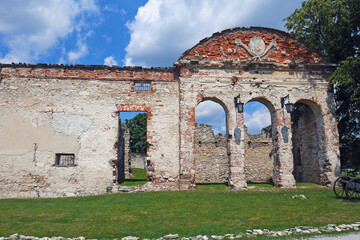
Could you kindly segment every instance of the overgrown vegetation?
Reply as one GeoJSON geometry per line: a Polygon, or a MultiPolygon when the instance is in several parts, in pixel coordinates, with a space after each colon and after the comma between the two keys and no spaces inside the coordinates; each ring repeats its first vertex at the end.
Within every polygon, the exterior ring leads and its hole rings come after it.
{"type": "Polygon", "coordinates": [[[293,36],[304,41],[307,46],[318,49],[329,63],[341,64],[330,78],[331,83],[334,84],[338,125],[340,140],[341,163],[343,168],[349,168],[360,169],[360,161],[357,159],[360,154],[360,76],[360,62],[359,58],[360,50],[360,0],[310,0],[302,2],[302,7],[285,19],[286,23],[285,26],[293,36]]]}
{"type": "Polygon", "coordinates": [[[130,133],[130,147],[132,152],[135,153],[141,153],[145,154],[147,149],[147,113],[138,113],[134,118],[130,119],[125,119],[125,124],[128,129],[129,129],[130,133]]]}
{"type": "Polygon", "coordinates": [[[244,232],[248,229],[264,229],[279,230],[302,225],[318,227],[331,223],[335,224],[352,223],[360,220],[360,202],[354,202],[336,198],[331,189],[317,186],[308,186],[292,190],[258,186],[246,191],[232,191],[203,184],[198,191],[159,192],[116,194],[99,196],[50,199],[0,199],[0,236],[8,236],[16,232],[24,235],[47,236],[60,236],[70,237],[83,236],[87,238],[119,238],[130,235],[142,237],[155,238],[171,233],[178,233],[182,236],[195,236],[199,234],[205,235],[244,232]],[[305,195],[307,199],[293,199],[292,196],[301,194],[305,195]]]}

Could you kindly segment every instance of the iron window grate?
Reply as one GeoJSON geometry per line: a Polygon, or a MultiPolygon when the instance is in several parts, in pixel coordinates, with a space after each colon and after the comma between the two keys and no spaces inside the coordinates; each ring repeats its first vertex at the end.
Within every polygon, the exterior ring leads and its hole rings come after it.
{"type": "Polygon", "coordinates": [[[56,166],[75,166],[75,154],[66,154],[60,153],[62,154],[56,154],[55,165],[56,166]]]}
{"type": "Polygon", "coordinates": [[[151,91],[151,83],[149,82],[135,82],[134,85],[134,90],[137,91],[151,91]]]}

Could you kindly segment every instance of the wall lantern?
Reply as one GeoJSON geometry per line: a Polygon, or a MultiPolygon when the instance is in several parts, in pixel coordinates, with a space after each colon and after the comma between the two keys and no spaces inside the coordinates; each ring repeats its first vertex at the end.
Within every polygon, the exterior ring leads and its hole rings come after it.
{"type": "Polygon", "coordinates": [[[244,105],[245,104],[241,102],[240,99],[240,94],[236,97],[234,97],[234,101],[236,109],[237,109],[238,113],[242,113],[243,111],[244,105]]]}
{"type": "Polygon", "coordinates": [[[281,98],[281,107],[284,108],[284,104],[288,113],[292,113],[293,112],[293,108],[294,106],[291,102],[290,104],[289,94],[286,96],[281,98]],[[287,101],[289,102],[285,104],[285,99],[289,100],[287,101]]]}

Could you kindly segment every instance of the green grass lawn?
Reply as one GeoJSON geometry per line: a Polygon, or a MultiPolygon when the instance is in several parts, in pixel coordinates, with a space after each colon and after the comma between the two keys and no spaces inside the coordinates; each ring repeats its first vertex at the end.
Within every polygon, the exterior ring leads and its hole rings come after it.
{"type": "Polygon", "coordinates": [[[131,186],[142,185],[146,183],[147,182],[146,169],[135,168],[131,168],[133,177],[125,179],[120,185],[125,186],[131,186]]]}
{"type": "Polygon", "coordinates": [[[213,234],[220,235],[230,233],[234,234],[256,228],[261,229],[280,230],[302,225],[318,227],[331,223],[335,224],[360,222],[360,201],[355,202],[342,199],[337,199],[331,189],[310,184],[296,189],[277,189],[269,185],[256,185],[251,189],[243,191],[228,191],[225,185],[199,185],[196,191],[157,192],[116,194],[86,197],[81,197],[50,199],[0,199],[0,236],[8,236],[14,233],[37,236],[57,236],[72,237],[83,236],[87,238],[119,238],[130,235],[140,237],[155,238],[171,233],[179,233],[180,237],[184,236],[209,235],[213,234]],[[306,200],[292,199],[292,195],[304,194],[307,198],[306,200]]]}

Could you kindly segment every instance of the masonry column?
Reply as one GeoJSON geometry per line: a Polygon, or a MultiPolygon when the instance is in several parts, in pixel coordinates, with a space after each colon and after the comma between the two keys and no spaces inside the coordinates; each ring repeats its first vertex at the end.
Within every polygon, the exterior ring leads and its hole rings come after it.
{"type": "Polygon", "coordinates": [[[233,107],[229,109],[229,134],[233,136],[229,140],[229,147],[228,151],[230,151],[230,170],[229,189],[242,189],[247,188],[247,185],[245,177],[245,158],[244,137],[246,133],[244,132],[244,128],[243,113],[238,113],[234,105],[233,107]]]}
{"type": "Polygon", "coordinates": [[[328,104],[327,102],[327,107],[322,106],[323,120],[324,127],[325,143],[325,151],[326,153],[325,162],[320,163],[320,168],[321,166],[322,171],[320,175],[320,185],[331,185],[335,181],[337,176],[340,176],[341,172],[340,158],[339,143],[339,138],[338,131],[337,122],[335,114],[335,104],[332,97],[327,97],[328,104]]]}
{"type": "Polygon", "coordinates": [[[185,81],[180,81],[180,146],[180,163],[179,188],[184,190],[189,189],[195,189],[196,186],[195,181],[195,157],[194,153],[195,141],[195,110],[197,102],[196,95],[190,91],[191,85],[185,81]]]}
{"type": "Polygon", "coordinates": [[[295,180],[293,174],[293,164],[292,141],[291,118],[291,114],[287,112],[284,108],[279,108],[281,109],[276,109],[276,125],[275,143],[276,145],[274,149],[275,151],[273,156],[274,158],[274,183],[276,187],[280,187],[289,188],[295,187],[295,180]]]}

